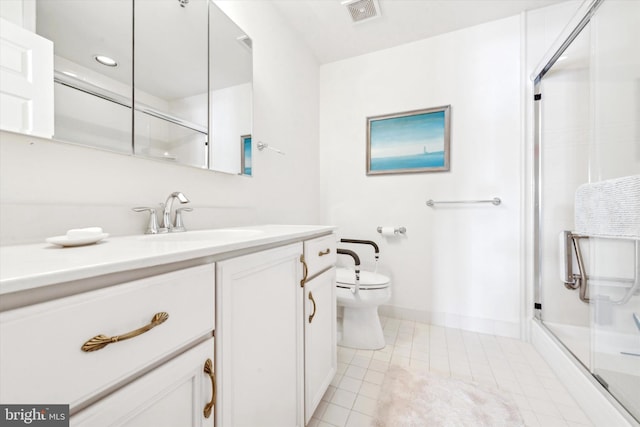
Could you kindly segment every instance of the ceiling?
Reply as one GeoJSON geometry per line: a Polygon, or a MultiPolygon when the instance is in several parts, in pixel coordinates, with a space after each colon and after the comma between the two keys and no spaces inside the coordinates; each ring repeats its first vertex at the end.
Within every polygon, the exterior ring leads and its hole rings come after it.
{"type": "Polygon", "coordinates": [[[211,38],[212,55],[217,59],[211,65],[211,89],[218,89],[249,82],[252,78],[251,52],[236,39],[245,33],[215,6],[208,11],[208,0],[190,0],[186,7],[181,7],[179,2],[174,0],[153,0],[137,1],[134,10],[132,1],[106,0],[36,0],[37,33],[54,42],[54,54],[69,61],[56,60],[56,70],[69,73],[89,83],[104,87],[104,82],[96,79],[96,75],[107,77],[131,87],[133,59],[135,55],[136,89],[168,101],[207,92],[209,62],[207,53],[208,23],[209,15],[212,23],[211,38]],[[105,55],[117,60],[118,67],[106,67],[93,60],[96,54],[105,55]],[[131,30],[135,14],[135,37],[131,30]],[[135,53],[132,47],[135,38],[135,53]],[[87,74],[86,69],[94,72],[87,74]]]}
{"type": "MultiPolygon", "coordinates": [[[[319,63],[326,63],[375,51],[490,21],[519,14],[523,11],[567,1],[579,2],[579,0],[379,0],[380,17],[359,23],[353,23],[350,15],[341,0],[269,0],[315,55],[319,63]]],[[[136,74],[146,76],[136,82],[138,88],[167,100],[181,98],[206,91],[207,75],[197,71],[207,69],[206,43],[207,15],[207,0],[191,0],[184,9],[176,0],[155,1],[138,1],[135,13],[136,29],[136,74]],[[167,55],[175,60],[166,62],[167,55]]],[[[125,84],[131,84],[132,66],[131,2],[112,0],[37,0],[37,32],[55,42],[55,54],[125,84]],[[100,53],[117,58],[121,64],[116,68],[104,67],[93,60],[93,55],[100,53]]],[[[220,42],[212,47],[216,51],[213,84],[217,87],[225,87],[249,80],[252,76],[239,73],[238,69],[251,70],[251,54],[237,42],[238,29],[213,7],[213,39],[220,42]],[[226,73],[223,66],[231,65],[226,73]]]]}
{"type": "Polygon", "coordinates": [[[391,47],[518,14],[525,11],[571,0],[378,0],[380,8],[380,17],[354,24],[345,6],[341,5],[341,0],[272,0],[274,4],[288,23],[297,31],[304,42],[313,52],[320,63],[327,63],[391,47]]]}

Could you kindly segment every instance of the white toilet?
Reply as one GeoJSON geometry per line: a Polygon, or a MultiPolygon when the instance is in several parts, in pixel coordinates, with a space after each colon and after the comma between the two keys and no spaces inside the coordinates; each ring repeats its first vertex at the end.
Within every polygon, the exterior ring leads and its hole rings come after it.
{"type": "Polygon", "coordinates": [[[358,349],[375,350],[384,348],[385,341],[378,313],[378,307],[389,300],[391,296],[390,281],[388,277],[377,273],[365,271],[360,272],[356,270],[347,268],[336,268],[337,306],[342,308],[343,312],[342,325],[342,337],[338,344],[342,346],[358,349]],[[359,275],[359,282],[357,278],[357,271],[359,275]]]}

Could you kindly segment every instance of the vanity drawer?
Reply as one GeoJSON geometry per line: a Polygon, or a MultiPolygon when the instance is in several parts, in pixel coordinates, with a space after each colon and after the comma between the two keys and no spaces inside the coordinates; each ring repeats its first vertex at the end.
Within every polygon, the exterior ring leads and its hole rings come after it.
{"type": "Polygon", "coordinates": [[[332,266],[336,263],[336,238],[334,234],[329,235],[309,240],[304,242],[304,254],[306,263],[308,268],[308,279],[328,268],[332,266]]]}
{"type": "Polygon", "coordinates": [[[213,263],[172,272],[0,313],[0,398],[3,403],[51,403],[70,404],[71,408],[100,393],[121,385],[139,371],[159,361],[193,341],[210,333],[214,328],[214,292],[215,270],[213,263]],[[111,343],[100,349],[88,352],[81,349],[86,342],[96,336],[119,337],[148,325],[156,313],[168,313],[166,321],[132,338],[111,343]]]}

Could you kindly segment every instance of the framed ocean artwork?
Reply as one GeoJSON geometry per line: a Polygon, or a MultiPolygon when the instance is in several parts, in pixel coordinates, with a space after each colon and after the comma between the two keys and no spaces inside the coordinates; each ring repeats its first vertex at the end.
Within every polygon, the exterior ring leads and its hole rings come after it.
{"type": "Polygon", "coordinates": [[[367,117],[367,175],[407,173],[446,171],[450,170],[450,115],[451,105],[371,117],[367,117]]]}
{"type": "Polygon", "coordinates": [[[252,175],[252,135],[241,135],[241,170],[240,174],[250,176],[252,175]]]}

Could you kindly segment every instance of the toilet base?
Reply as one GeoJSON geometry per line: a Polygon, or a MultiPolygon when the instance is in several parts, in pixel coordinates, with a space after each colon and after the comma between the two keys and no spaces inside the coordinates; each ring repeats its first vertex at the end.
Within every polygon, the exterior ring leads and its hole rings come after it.
{"type": "Polygon", "coordinates": [[[340,346],[366,350],[378,350],[384,348],[386,344],[378,314],[378,306],[373,307],[344,307],[342,322],[342,338],[338,343],[340,346]]]}

